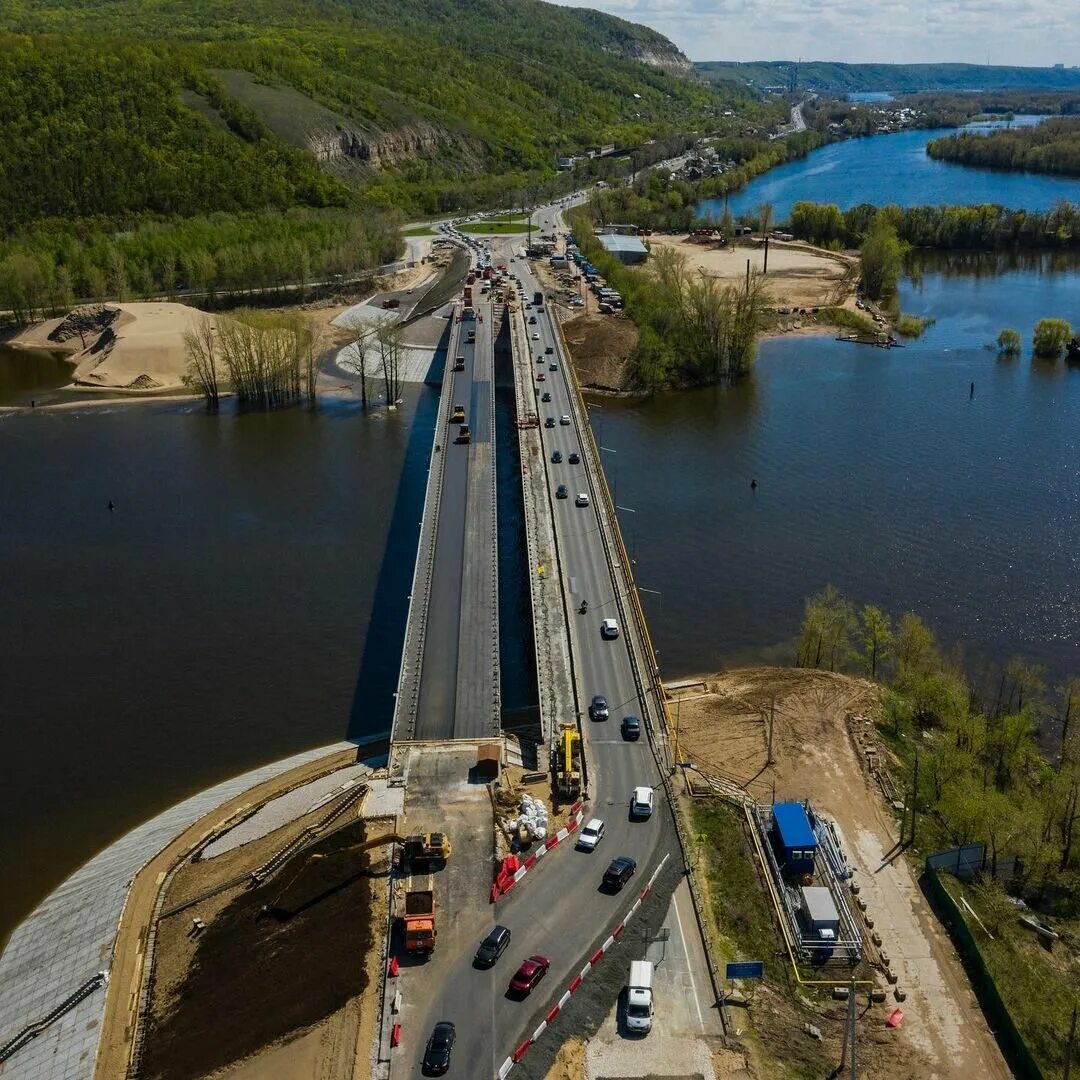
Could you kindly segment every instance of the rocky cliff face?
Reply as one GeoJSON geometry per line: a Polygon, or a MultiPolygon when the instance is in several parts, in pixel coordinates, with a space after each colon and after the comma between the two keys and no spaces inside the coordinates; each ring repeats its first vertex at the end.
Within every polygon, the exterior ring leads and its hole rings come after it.
{"type": "Polygon", "coordinates": [[[309,132],[308,147],[319,161],[332,165],[343,162],[379,168],[393,166],[412,158],[452,155],[456,158],[474,159],[479,164],[484,150],[480,144],[433,124],[423,121],[385,132],[338,124],[309,132]]]}
{"type": "Polygon", "coordinates": [[[694,70],[693,65],[685,55],[672,44],[667,48],[655,48],[639,42],[628,42],[624,48],[618,50],[619,54],[642,63],[680,74],[692,74],[694,70]]]}

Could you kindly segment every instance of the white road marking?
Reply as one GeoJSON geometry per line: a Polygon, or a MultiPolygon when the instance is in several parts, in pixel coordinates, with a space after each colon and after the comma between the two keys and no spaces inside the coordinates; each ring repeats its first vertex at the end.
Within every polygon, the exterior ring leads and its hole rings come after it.
{"type": "Polygon", "coordinates": [[[679,906],[675,894],[673,894],[673,904],[681,940],[692,992],[701,1030],[704,1031],[705,1027],[692,968],[684,930],[679,912],[679,906]]]}

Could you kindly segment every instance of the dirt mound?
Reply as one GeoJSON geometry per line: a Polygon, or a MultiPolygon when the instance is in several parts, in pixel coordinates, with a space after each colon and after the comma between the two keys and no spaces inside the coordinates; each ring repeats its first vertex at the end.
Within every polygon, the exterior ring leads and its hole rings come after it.
{"type": "Polygon", "coordinates": [[[617,315],[579,314],[562,324],[564,336],[570,349],[579,381],[585,387],[614,391],[623,389],[627,383],[629,361],[638,343],[638,330],[628,317],[617,315]]]}

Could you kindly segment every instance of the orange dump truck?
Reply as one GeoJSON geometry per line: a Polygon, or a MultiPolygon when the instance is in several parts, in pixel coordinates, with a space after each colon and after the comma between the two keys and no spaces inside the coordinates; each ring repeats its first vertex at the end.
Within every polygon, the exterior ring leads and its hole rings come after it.
{"type": "Polygon", "coordinates": [[[403,920],[406,951],[412,953],[429,954],[434,951],[436,938],[434,893],[430,880],[425,888],[409,888],[405,895],[405,903],[403,920]]]}

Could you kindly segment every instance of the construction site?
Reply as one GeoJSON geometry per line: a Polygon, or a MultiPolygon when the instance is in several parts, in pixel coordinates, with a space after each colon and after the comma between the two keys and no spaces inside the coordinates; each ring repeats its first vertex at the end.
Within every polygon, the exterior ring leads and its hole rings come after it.
{"type": "MultiPolygon", "coordinates": [[[[909,862],[899,842],[903,798],[890,781],[886,751],[872,736],[880,706],[880,688],[866,680],[815,670],[761,667],[732,670],[666,687],[684,775],[682,800],[698,828],[703,860],[716,858],[707,877],[715,899],[717,950],[732,959],[746,959],[747,942],[764,954],[766,982],[737,984],[736,1002],[748,1004],[745,1023],[756,1033],[766,1062],[778,1059],[818,1069],[839,1062],[851,1007],[856,1010],[860,1045],[859,1076],[1006,1076],[1004,1064],[950,942],[919,888],[917,866],[909,862]],[[734,874],[736,860],[747,869],[741,879],[734,874]]],[[[759,1060],[756,1074],[768,1075],[768,1065],[759,1060]]]]}

